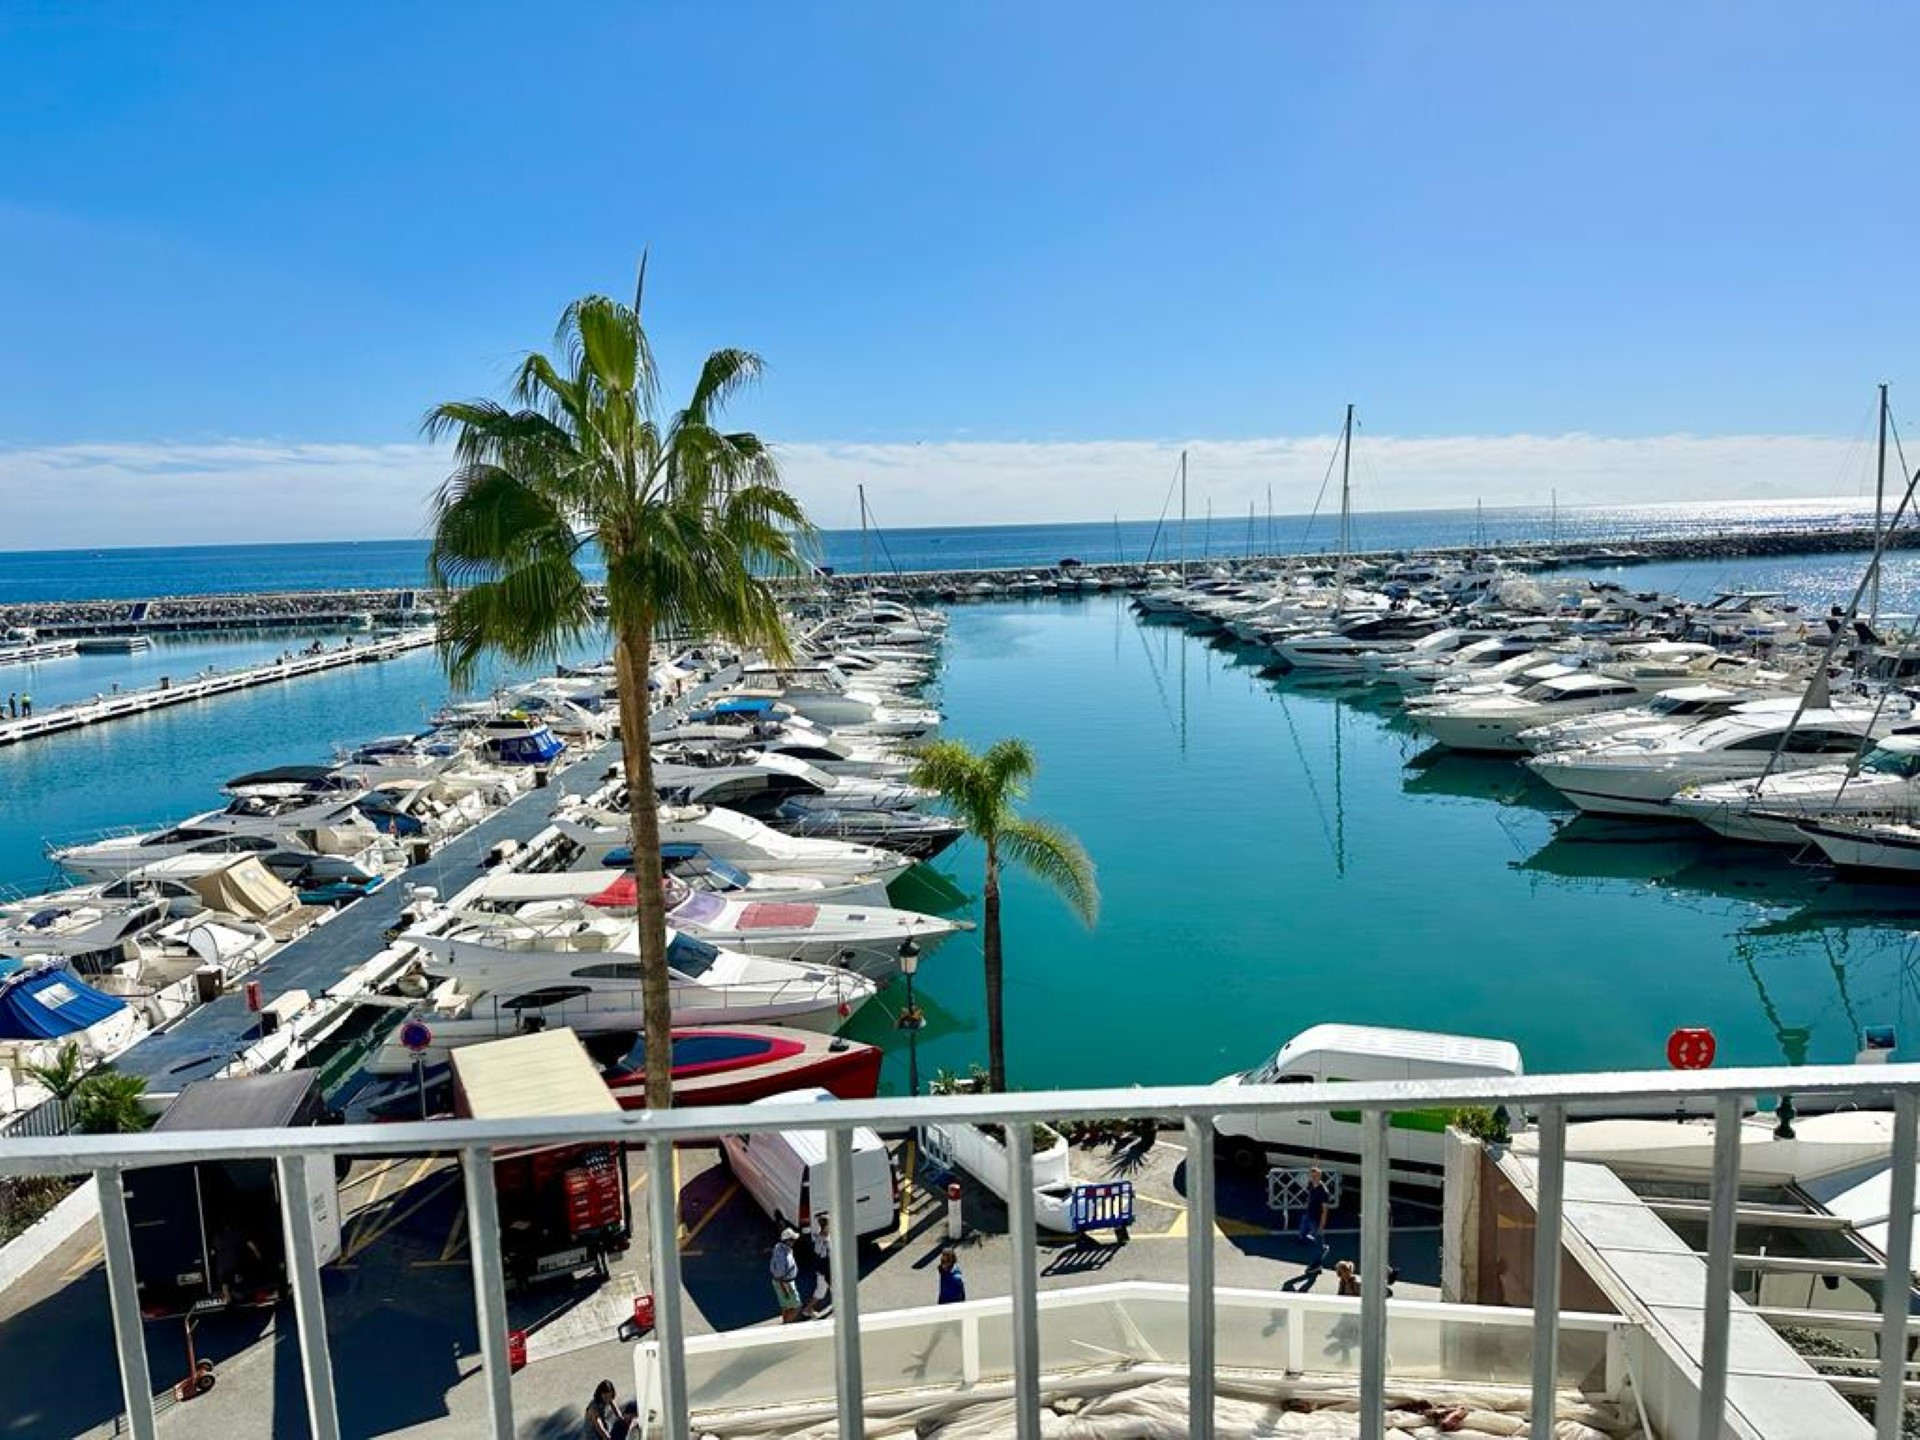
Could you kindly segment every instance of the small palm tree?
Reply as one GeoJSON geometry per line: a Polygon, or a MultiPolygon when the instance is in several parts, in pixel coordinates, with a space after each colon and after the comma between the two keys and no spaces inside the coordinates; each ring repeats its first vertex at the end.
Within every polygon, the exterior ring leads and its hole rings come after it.
{"type": "Polygon", "coordinates": [[[147,1082],[141,1077],[108,1069],[89,1075],[74,1092],[71,1112],[73,1129],[82,1134],[132,1133],[148,1128],[154,1119],[141,1103],[147,1082]]]}
{"type": "Polygon", "coordinates": [[[35,1064],[24,1067],[25,1074],[52,1093],[55,1098],[63,1102],[70,1100],[85,1078],[85,1068],[78,1043],[70,1041],[60,1047],[53,1062],[43,1065],[35,1064]]]}
{"type": "Polygon", "coordinates": [[[515,372],[511,409],[486,400],[439,404],[425,419],[428,438],[453,437],[456,467],[437,494],[429,568],[442,600],[438,647],[455,684],[468,684],[488,651],[521,662],[550,659],[591,634],[598,623],[584,563],[601,560],[616,659],[624,759],[628,777],[650,1108],[666,1108],[671,1098],[671,1002],[647,704],[656,634],[716,635],[786,659],[787,639],[770,578],[807,573],[802,551],[812,533],[798,502],[780,487],[774,457],[756,434],[721,430],[717,417],[762,372],[760,359],[745,350],[723,349],[709,355],[683,408],[662,419],[638,290],[633,307],[593,294],[565,308],[552,356],[530,353],[515,372]]]}
{"type": "Polygon", "coordinates": [[[912,783],[939,791],[946,805],[986,849],[982,934],[989,1051],[989,1084],[996,1093],[1006,1090],[1003,1015],[1004,972],[1001,927],[1000,869],[1003,858],[1036,876],[1060,894],[1089,927],[1098,919],[1099,899],[1094,863],[1076,838],[1060,827],[1016,813],[1015,803],[1024,798],[1037,765],[1031,747],[1019,739],[1002,739],[981,753],[956,740],[933,741],[919,752],[912,776],[912,783]]]}

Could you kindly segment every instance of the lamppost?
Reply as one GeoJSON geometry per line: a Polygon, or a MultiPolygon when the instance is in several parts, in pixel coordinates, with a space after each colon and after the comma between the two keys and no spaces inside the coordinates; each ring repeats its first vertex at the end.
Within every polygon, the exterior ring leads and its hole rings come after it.
{"type": "Polygon", "coordinates": [[[914,939],[909,938],[901,945],[899,953],[900,967],[906,983],[906,1002],[896,1021],[896,1028],[907,1032],[909,1047],[909,1079],[910,1097],[918,1095],[917,1034],[925,1025],[925,1019],[914,999],[914,979],[920,959],[920,948],[914,939]]]}

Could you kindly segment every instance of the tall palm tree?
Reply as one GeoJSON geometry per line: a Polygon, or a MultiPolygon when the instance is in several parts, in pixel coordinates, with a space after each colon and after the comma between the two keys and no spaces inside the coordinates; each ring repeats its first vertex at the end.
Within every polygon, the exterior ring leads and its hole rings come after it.
{"type": "Polygon", "coordinates": [[[940,792],[947,806],[985,848],[982,936],[989,1048],[989,1083],[996,1093],[1006,1090],[1003,1015],[1003,963],[1000,876],[1002,859],[1034,875],[1055,890],[1090,927],[1098,919],[1099,897],[1094,863],[1074,835],[1055,825],[1017,813],[1015,805],[1025,797],[1037,764],[1030,746],[1020,739],[1002,739],[980,753],[958,740],[938,740],[927,745],[918,754],[911,782],[940,792]]]}
{"type": "Polygon", "coordinates": [[[671,1012],[657,814],[648,737],[648,689],[656,634],[716,635],[784,659],[789,650],[771,578],[806,573],[802,552],[812,533],[797,500],[780,487],[775,459],[759,436],[719,428],[723,409],[762,372],[757,355],[726,348],[709,354],[684,407],[663,418],[637,289],[633,307],[593,294],[566,307],[551,356],[531,352],[514,372],[511,408],[485,400],[444,403],[430,411],[423,426],[429,439],[453,437],[455,466],[434,501],[430,575],[443,599],[437,643],[452,680],[464,686],[490,651],[521,663],[549,659],[588,636],[598,624],[583,563],[600,558],[615,652],[637,902],[649,1107],[666,1108],[671,1098],[671,1012]]]}

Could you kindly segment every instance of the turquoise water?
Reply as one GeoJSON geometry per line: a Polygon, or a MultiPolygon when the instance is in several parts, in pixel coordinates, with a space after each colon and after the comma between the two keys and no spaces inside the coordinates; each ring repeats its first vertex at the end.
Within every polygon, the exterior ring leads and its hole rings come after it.
{"type": "MultiPolygon", "coordinates": [[[[1571,811],[1512,762],[1423,755],[1423,744],[1385,707],[1354,692],[1259,679],[1255,664],[1169,625],[1142,625],[1115,596],[955,608],[940,692],[948,733],[980,744],[1011,733],[1030,740],[1042,762],[1030,809],[1078,832],[1099,865],[1105,904],[1097,930],[1085,931],[1060,902],[1023,878],[1009,883],[1006,911],[1009,1067],[1016,1086],[1200,1082],[1255,1063],[1296,1031],[1321,1020],[1397,1025],[1513,1038],[1534,1071],[1664,1066],[1664,1040],[1677,1025],[1713,1027],[1724,1064],[1851,1060],[1860,1025],[1898,1024],[1907,1056],[1916,1034],[1912,889],[1839,884],[1770,850],[1724,845],[1683,829],[1570,824],[1571,811]]],[[[977,940],[961,935],[924,962],[920,982],[930,1022],[919,1043],[922,1074],[985,1060],[977,940]]],[[[963,845],[941,862],[966,889],[978,891],[978,854],[963,845]]],[[[888,1083],[904,1090],[903,1056],[890,1054],[888,1083]]],[[[878,1015],[859,1032],[898,1045],[878,1015]]]]}

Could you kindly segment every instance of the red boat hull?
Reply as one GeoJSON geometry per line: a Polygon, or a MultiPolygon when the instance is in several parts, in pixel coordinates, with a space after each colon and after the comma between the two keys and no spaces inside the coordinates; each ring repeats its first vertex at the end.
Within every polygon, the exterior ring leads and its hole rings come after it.
{"type": "MultiPolygon", "coordinates": [[[[673,1101],[677,1107],[745,1103],[792,1090],[818,1088],[844,1099],[872,1098],[877,1092],[882,1053],[876,1046],[777,1026],[740,1026],[676,1029],[673,1101]]],[[[609,1086],[624,1109],[645,1109],[645,1072],[637,1069],[608,1077],[609,1086]]]]}

